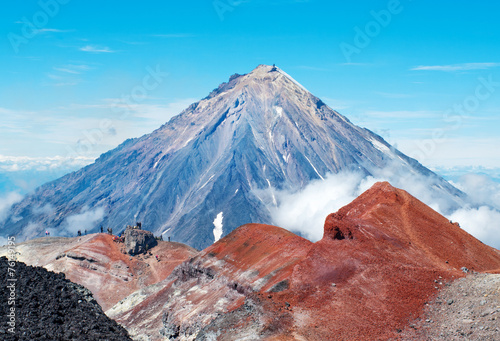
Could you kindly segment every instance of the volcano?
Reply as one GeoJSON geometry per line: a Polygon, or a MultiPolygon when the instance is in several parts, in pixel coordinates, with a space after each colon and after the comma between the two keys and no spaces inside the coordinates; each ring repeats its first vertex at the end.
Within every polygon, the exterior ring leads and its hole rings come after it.
{"type": "Polygon", "coordinates": [[[382,169],[389,167],[402,174],[426,177],[430,191],[459,205],[464,194],[413,159],[407,157],[371,131],[358,127],[313,95],[282,70],[274,66],[260,65],[248,75],[232,75],[228,82],[222,84],[205,98],[195,103],[154,132],[136,139],[127,140],[115,149],[103,154],[91,165],[38,188],[35,192],[14,206],[0,230],[3,235],[16,235],[19,241],[42,235],[46,228],[52,228],[61,236],[75,235],[83,218],[90,225],[89,232],[96,232],[100,225],[109,226],[119,233],[127,224],[140,221],[146,229],[202,250],[241,225],[249,223],[274,224],[269,210],[278,204],[273,193],[277,190],[298,191],[314,180],[324,179],[330,173],[353,171],[375,176],[382,169]]]}
{"type": "Polygon", "coordinates": [[[465,272],[500,272],[500,252],[484,244],[408,193],[385,182],[379,182],[352,202],[326,218],[323,239],[314,244],[277,226],[250,224],[241,227],[179,266],[159,285],[139,291],[105,313],[123,325],[135,336],[149,335],[154,339],[208,339],[229,340],[242,339],[297,340],[396,340],[401,332],[421,318],[425,306],[453,281],[465,276],[465,272]]]}

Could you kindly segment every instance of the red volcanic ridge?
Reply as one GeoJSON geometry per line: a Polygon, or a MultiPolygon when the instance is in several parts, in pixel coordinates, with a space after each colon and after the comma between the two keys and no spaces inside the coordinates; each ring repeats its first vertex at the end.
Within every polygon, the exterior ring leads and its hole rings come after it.
{"type": "MultiPolygon", "coordinates": [[[[397,339],[400,332],[421,315],[426,302],[430,301],[447,282],[463,276],[462,267],[481,272],[500,269],[500,252],[485,245],[406,192],[384,182],[376,184],[350,204],[327,217],[322,240],[312,243],[279,227],[254,224],[242,226],[174,270],[163,289],[145,300],[162,307],[164,315],[161,334],[166,337],[206,337],[217,334],[219,340],[232,340],[252,335],[261,339],[286,340],[374,340],[397,339]]],[[[115,318],[126,326],[134,320],[131,314],[124,311],[115,318]]],[[[159,316],[152,309],[149,314],[159,316]]]]}

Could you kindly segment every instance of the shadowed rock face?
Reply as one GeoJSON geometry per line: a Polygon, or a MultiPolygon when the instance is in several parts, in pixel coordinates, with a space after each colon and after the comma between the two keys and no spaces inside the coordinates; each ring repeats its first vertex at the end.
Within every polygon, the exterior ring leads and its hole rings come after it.
{"type": "Polygon", "coordinates": [[[214,242],[214,220],[221,214],[222,234],[226,235],[239,226],[249,223],[273,224],[268,210],[274,203],[272,195],[263,193],[271,189],[298,191],[312,181],[323,178],[326,174],[355,170],[371,176],[390,165],[396,174],[411,174],[428,177],[430,191],[453,200],[460,200],[460,192],[416,161],[402,154],[377,135],[354,125],[345,117],[330,108],[278,68],[262,65],[246,75],[234,75],[227,83],[223,83],[207,97],[192,105],[157,130],[140,138],[126,141],[115,149],[104,154],[93,164],[39,188],[36,192],[14,206],[9,217],[0,229],[0,235],[17,235],[19,241],[43,235],[45,227],[58,229],[58,235],[71,235],[66,230],[69,225],[68,217],[85,213],[96,217],[95,226],[110,226],[117,232],[130,221],[143,221],[156,236],[163,232],[174,240],[202,250],[214,242]]]}
{"type": "Polygon", "coordinates": [[[242,226],[174,270],[170,276],[156,286],[141,290],[109,310],[107,314],[124,325],[135,335],[147,334],[156,339],[163,337],[229,340],[250,338],[286,340],[379,340],[396,339],[401,331],[422,314],[423,308],[447,283],[463,276],[462,266],[480,272],[500,269],[500,252],[485,245],[409,194],[386,183],[377,183],[353,202],[327,217],[322,241],[312,243],[278,227],[255,224],[242,226]],[[134,302],[133,308],[122,308],[134,302]]]}
{"type": "Polygon", "coordinates": [[[147,252],[157,245],[157,242],[152,232],[128,227],[125,231],[123,235],[125,239],[124,240],[125,245],[127,253],[131,255],[135,255],[147,252]]]}

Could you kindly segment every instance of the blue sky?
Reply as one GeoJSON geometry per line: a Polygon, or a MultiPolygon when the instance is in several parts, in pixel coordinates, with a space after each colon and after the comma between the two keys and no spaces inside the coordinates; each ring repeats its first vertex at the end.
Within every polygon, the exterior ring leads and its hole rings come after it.
{"type": "Polygon", "coordinates": [[[37,184],[89,163],[102,153],[116,146],[124,140],[151,132],[193,102],[202,98],[232,74],[249,72],[260,64],[277,64],[312,92],[355,123],[378,133],[405,153],[450,177],[463,170],[488,172],[497,177],[500,166],[500,114],[500,53],[498,16],[500,4],[492,1],[356,1],[274,0],[145,1],[141,2],[60,0],[18,1],[6,1],[0,16],[0,191],[18,188],[27,191],[37,184]]]}

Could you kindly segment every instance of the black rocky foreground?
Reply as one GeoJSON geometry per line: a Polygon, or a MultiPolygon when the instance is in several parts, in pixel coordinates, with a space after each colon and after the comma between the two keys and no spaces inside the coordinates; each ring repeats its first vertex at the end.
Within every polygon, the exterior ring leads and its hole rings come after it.
{"type": "Polygon", "coordinates": [[[1,287],[0,312],[1,316],[0,335],[0,340],[131,340],[126,330],[117,323],[106,316],[88,289],[73,283],[66,279],[64,273],[57,274],[40,267],[32,267],[19,262],[10,262],[6,257],[0,257],[0,279],[1,287]]]}

